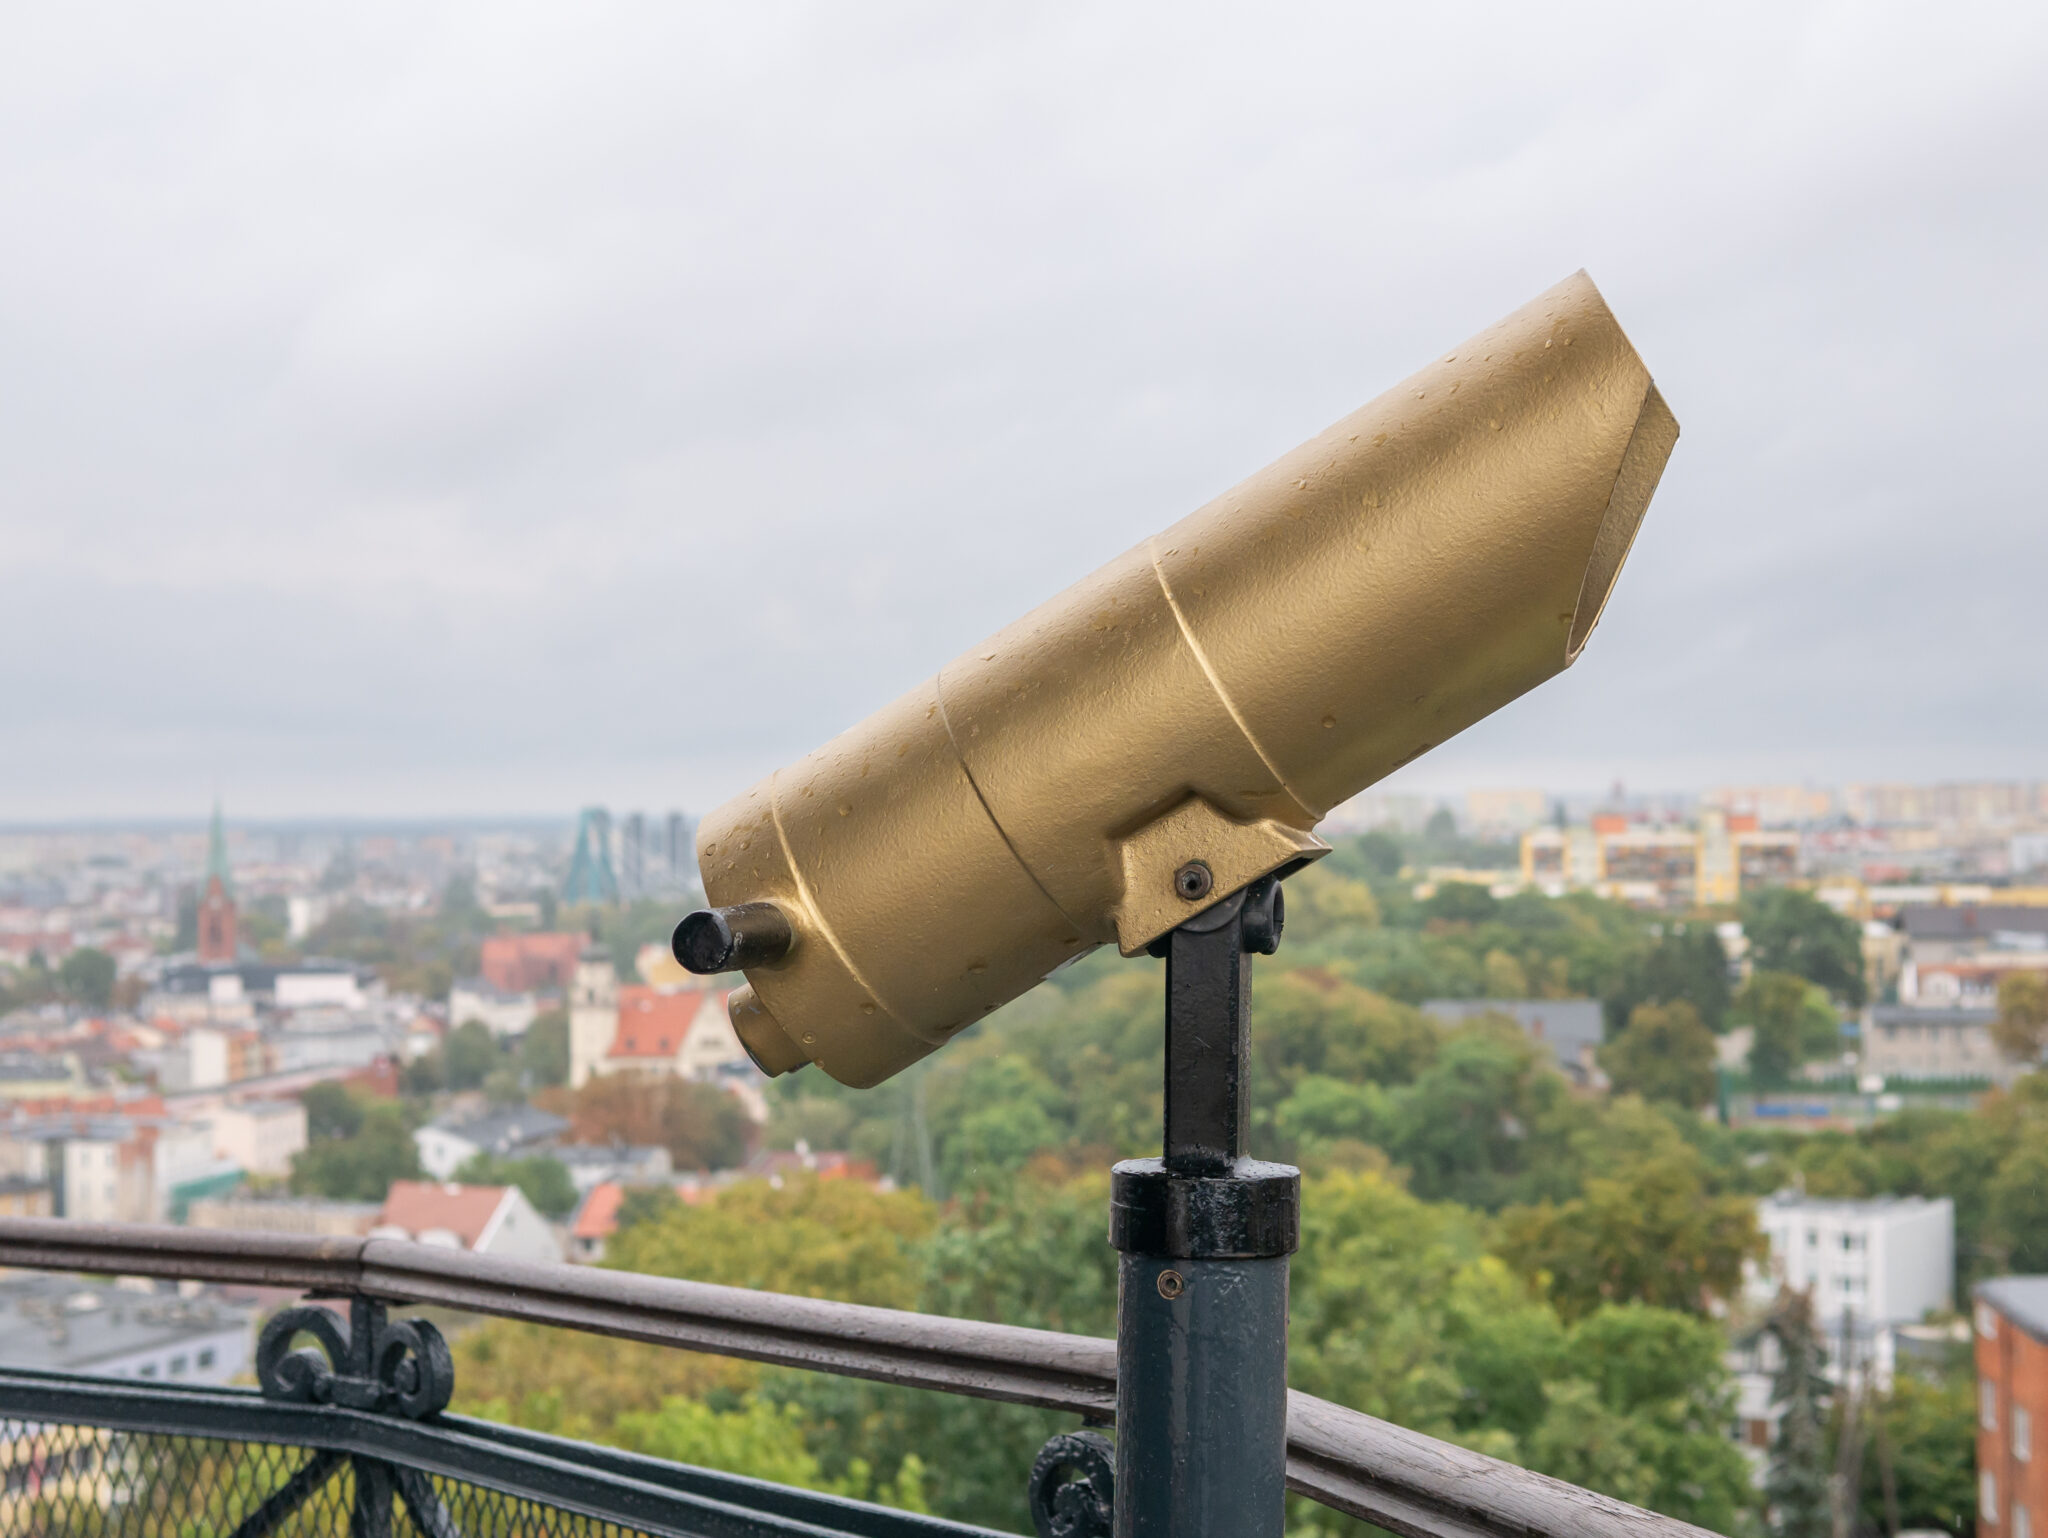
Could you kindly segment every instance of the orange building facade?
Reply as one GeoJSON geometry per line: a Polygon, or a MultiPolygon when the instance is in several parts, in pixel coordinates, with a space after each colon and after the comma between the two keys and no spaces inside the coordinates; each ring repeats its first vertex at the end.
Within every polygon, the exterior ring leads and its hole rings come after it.
{"type": "Polygon", "coordinates": [[[2048,1478],[2040,1467],[2038,1427],[2048,1422],[2048,1276],[2002,1277],[1976,1286],[1973,1314],[1977,1393],[1978,1532],[1981,1538],[2031,1538],[2048,1515],[2048,1478]]]}

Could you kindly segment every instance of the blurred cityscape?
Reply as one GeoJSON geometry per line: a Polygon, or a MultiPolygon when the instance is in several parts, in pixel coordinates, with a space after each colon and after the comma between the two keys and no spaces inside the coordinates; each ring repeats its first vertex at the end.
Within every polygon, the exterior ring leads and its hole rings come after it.
{"type": "MultiPolygon", "coordinates": [[[[1717,788],[1693,795],[1491,790],[1454,797],[1368,793],[1328,819],[1333,855],[1289,883],[1289,944],[1262,975],[1257,1123],[1266,1147],[1309,1171],[1311,1214],[1364,1204],[1387,1223],[1468,1222],[1470,1255],[1529,1285],[1562,1351],[1623,1304],[1714,1341],[1672,1403],[1709,1437],[1637,1456],[1647,1480],[1709,1458],[1704,1495],[1661,1494],[1666,1509],[1736,1531],[1783,1460],[1787,1340],[1810,1339],[1830,1394],[1934,1449],[1934,1473],[1888,1475],[1891,1502],[1947,1524],[1997,1493],[1956,1473],[1993,1429],[1972,1407],[2013,1391],[1970,1367],[2008,1318],[2024,1333],[2048,1323],[2031,1270],[2048,1269],[2048,1101],[2036,1072],[2048,1034],[2048,782],[1717,788]],[[1665,1257],[1671,1274],[1616,1281],[1637,1251],[1665,1257]]],[[[857,1096],[810,1073],[769,1081],[751,1063],[726,1018],[726,981],[688,976],[667,951],[673,923],[699,899],[688,815],[590,808],[559,820],[364,826],[240,822],[223,806],[189,823],[0,831],[0,1212],[87,1220],[397,1238],[494,1254],[660,1270],[688,1233],[686,1274],[804,1290],[809,1272],[763,1272],[718,1211],[855,1238],[900,1228],[899,1268],[934,1222],[985,1245],[989,1211],[1094,1210],[1093,1170],[1153,1136],[1158,1077],[1151,986],[1108,955],[1089,959],[885,1088],[857,1096]]],[[[25,1275],[0,1280],[0,1341],[19,1363],[209,1383],[244,1375],[264,1296],[214,1288],[74,1332],[54,1325],[87,1294],[25,1275]]],[[[1054,1289],[1100,1266],[1084,1221],[1054,1289]]],[[[1341,1278],[1305,1268],[1300,1290],[1381,1286],[1369,1267],[1341,1278]]],[[[1519,1456],[1570,1473],[1571,1458],[1546,1446],[1530,1424],[1519,1456]]],[[[962,1483],[950,1510],[997,1514],[1000,1494],[962,1483]]],[[[635,1396],[620,1391],[593,1412],[616,1441],[635,1396]]],[[[1390,1391],[1367,1371],[1346,1403],[1390,1391]]]]}

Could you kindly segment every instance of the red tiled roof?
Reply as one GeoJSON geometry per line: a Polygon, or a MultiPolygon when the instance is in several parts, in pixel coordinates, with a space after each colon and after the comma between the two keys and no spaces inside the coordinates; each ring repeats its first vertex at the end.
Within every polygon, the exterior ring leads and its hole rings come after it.
{"type": "Polygon", "coordinates": [[[763,1150],[748,1160],[744,1170],[750,1175],[769,1176],[802,1173],[812,1173],[821,1181],[847,1179],[872,1184],[879,1179],[879,1171],[873,1162],[842,1151],[821,1151],[813,1153],[800,1153],[789,1150],[763,1150]]]}
{"type": "Polygon", "coordinates": [[[480,951],[480,972],[495,987],[511,994],[541,988],[570,986],[578,960],[589,941],[583,934],[568,932],[490,936],[483,940],[480,951]]]}
{"type": "Polygon", "coordinates": [[[469,1186],[422,1181],[400,1180],[392,1183],[377,1222],[401,1228],[414,1237],[435,1229],[453,1232],[466,1248],[473,1248],[506,1195],[507,1186],[469,1186]]]}
{"type": "Polygon", "coordinates": [[[680,1049],[699,1011],[709,1003],[722,1000],[723,995],[700,990],[665,992],[641,985],[630,985],[619,988],[617,1033],[607,1055],[613,1058],[673,1058],[680,1049]]]}
{"type": "Polygon", "coordinates": [[[626,1192],[619,1182],[603,1182],[592,1189],[577,1212],[571,1229],[572,1237],[579,1240],[594,1240],[608,1238],[616,1229],[618,1212],[626,1192]]]}

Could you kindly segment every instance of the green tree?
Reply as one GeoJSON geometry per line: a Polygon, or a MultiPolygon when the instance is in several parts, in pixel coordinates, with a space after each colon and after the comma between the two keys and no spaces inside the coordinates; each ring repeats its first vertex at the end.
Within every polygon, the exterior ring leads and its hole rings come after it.
{"type": "Polygon", "coordinates": [[[1533,1133],[1554,1118],[1569,1093],[1540,1050],[1509,1022],[1484,1016],[1447,1033],[1436,1060],[1413,1081],[1390,1096],[1384,1147],[1389,1157],[1409,1170],[1417,1194],[1431,1200],[1451,1199],[1491,1211],[1523,1194],[1545,1151],[1533,1133]]]}
{"type": "Polygon", "coordinates": [[[577,1206],[578,1194],[567,1169],[559,1160],[543,1155],[516,1159],[499,1157],[486,1152],[480,1152],[464,1162],[454,1175],[458,1183],[489,1186],[517,1186],[537,1210],[547,1217],[559,1219],[567,1216],[577,1206]]]}
{"type": "Polygon", "coordinates": [[[352,1137],[362,1130],[365,1114],[363,1099],[337,1081],[324,1081],[313,1084],[301,1092],[300,1099],[307,1115],[309,1141],[352,1137]]]}
{"type": "Polygon", "coordinates": [[[1724,1432],[1734,1412],[1733,1394],[1722,1359],[1725,1343],[1720,1328],[1713,1323],[1637,1303],[1601,1306],[1571,1328],[1562,1356],[1577,1367],[1578,1380],[1550,1384],[1545,1420],[1528,1442],[1529,1466],[1718,1532],[1734,1532],[1753,1501],[1748,1463],[1724,1432]]]}
{"type": "Polygon", "coordinates": [[[751,1124],[737,1098],[716,1086],[669,1077],[650,1082],[614,1075],[598,1076],[576,1091],[559,1088],[539,1092],[533,1098],[535,1105],[570,1119],[572,1141],[666,1147],[676,1168],[709,1170],[733,1167],[745,1159],[751,1124]]]}
{"type": "MultiPolygon", "coordinates": [[[[921,1274],[917,1306],[925,1311],[1096,1335],[1113,1331],[1117,1257],[1102,1228],[1107,1181],[1099,1173],[1076,1182],[1018,1179],[999,1196],[972,1196],[956,1205],[913,1253],[921,1274]]],[[[802,1407],[811,1445],[830,1476],[857,1461],[888,1469],[913,1450],[923,1458],[930,1506],[950,1517],[1010,1531],[1031,1531],[1019,1478],[1049,1434],[1071,1426],[1070,1419],[1022,1406],[994,1404],[819,1375],[778,1372],[764,1375],[763,1393],[802,1407]]]]}
{"type": "Polygon", "coordinates": [[[924,1462],[914,1453],[904,1454],[892,1479],[877,1488],[865,1459],[852,1459],[836,1477],[827,1476],[805,1442],[806,1422],[799,1408],[748,1395],[735,1410],[719,1410],[689,1398],[668,1397],[658,1410],[627,1412],[614,1422],[611,1439],[629,1450],[683,1464],[712,1467],[758,1479],[865,1500],[875,1500],[907,1511],[926,1512],[924,1462]]]}
{"type": "Polygon", "coordinates": [[[2048,1041],[2048,977],[2037,971],[2013,971],[2000,978],[1997,993],[1997,1015],[1990,1028],[1994,1042],[2008,1059],[2017,1063],[2037,1064],[2048,1041]]]}
{"type": "Polygon", "coordinates": [[[1714,1300],[1735,1297],[1745,1260],[1762,1257],[1766,1246],[1756,1226],[1754,1200],[1742,1195],[1710,1196],[1698,1152],[1674,1140],[1664,1151],[1611,1175],[1587,1177],[1583,1194],[1560,1204],[1547,1202],[1504,1210],[1497,1246],[1508,1263],[1546,1293],[1565,1320],[1583,1319],[1603,1304],[1640,1303],[1691,1314],[1703,1314],[1714,1300]]]}
{"type": "Polygon", "coordinates": [[[1301,1078],[1291,1095],[1275,1110],[1274,1127],[1285,1148],[1295,1157],[1315,1160],[1328,1157],[1344,1145],[1367,1145],[1383,1141],[1388,1127],[1389,1099],[1386,1091],[1374,1083],[1352,1083],[1329,1075],[1313,1074],[1301,1078]]]}
{"type": "Polygon", "coordinates": [[[448,1035],[442,1052],[448,1088],[459,1090],[479,1088],[492,1070],[498,1066],[500,1054],[496,1039],[481,1021],[471,1020],[458,1024],[448,1035]]]}
{"type": "Polygon", "coordinates": [[[111,1001],[117,973],[116,961],[109,953],[90,947],[74,949],[63,961],[57,971],[58,983],[66,996],[92,1009],[105,1009],[111,1001]]]}
{"type": "Polygon", "coordinates": [[[1636,1093],[1650,1100],[1668,1101],[1690,1110],[1707,1102],[1714,1094],[1716,1047],[1714,1038],[1689,1002],[1676,1000],[1663,1004],[1640,1004],[1633,1010],[1626,1029],[1617,1038],[1600,1046],[1597,1057],[1618,1091],[1636,1093]]]}
{"type": "Polygon", "coordinates": [[[1326,1075],[1350,1082],[1409,1083],[1438,1056],[1441,1032],[1434,1022],[1417,1010],[1347,981],[1322,968],[1297,968],[1255,981],[1253,1090],[1263,1104],[1279,1101],[1306,1075],[1326,1075]]]}
{"type": "Polygon", "coordinates": [[[421,1178],[421,1170],[411,1125],[402,1106],[392,1102],[375,1102],[366,1107],[361,1127],[354,1135],[314,1142],[292,1158],[291,1189],[297,1194],[360,1201],[383,1201],[393,1180],[421,1178]]]}
{"type": "Polygon", "coordinates": [[[432,1095],[448,1088],[445,1053],[440,1047],[436,1047],[403,1064],[400,1070],[400,1085],[402,1093],[411,1096],[423,1097],[432,1095]]]}
{"type": "Polygon", "coordinates": [[[1965,1367],[1934,1382],[1903,1371],[1895,1376],[1889,1392],[1875,1403],[1871,1438],[1862,1461],[1858,1503],[1861,1529],[1874,1533],[1910,1530],[1939,1530],[1963,1538],[1977,1531],[1976,1416],[1974,1373],[1965,1367]],[[1891,1492],[1887,1500],[1884,1475],[1890,1464],[1891,1492]]]}
{"type": "Polygon", "coordinates": [[[1731,997],[1727,955],[1712,926],[1701,923],[1678,924],[1662,935],[1630,965],[1604,999],[1610,1034],[1619,1034],[1639,1003],[1689,1002],[1709,1029],[1718,1035],[1724,1028],[1731,997]]]}
{"type": "Polygon", "coordinates": [[[554,1008],[539,1013],[529,1026],[520,1043],[519,1057],[521,1070],[531,1084],[537,1088],[566,1084],[570,1070],[569,1024],[567,1010],[554,1008]]]}
{"type": "Polygon", "coordinates": [[[1449,923],[1479,923],[1496,917],[1500,904],[1487,887],[1469,882],[1443,882],[1422,905],[1428,918],[1449,923]]]}
{"type": "Polygon", "coordinates": [[[1769,1326],[1779,1345],[1781,1364],[1772,1380],[1772,1404],[1783,1408],[1770,1450],[1764,1486],[1772,1532],[1779,1538],[1826,1538],[1832,1524],[1823,1428],[1823,1405],[1830,1388],[1821,1374],[1821,1352],[1813,1322],[1810,1298],[1806,1294],[1787,1291],[1781,1295],[1769,1326]]]}
{"type": "Polygon", "coordinates": [[[913,1247],[930,1233],[936,1217],[930,1202],[915,1191],[881,1192],[858,1182],[799,1175],[776,1188],[763,1181],[741,1181],[704,1206],[678,1205],[618,1233],[605,1263],[617,1269],[897,1308],[915,1306],[920,1269],[913,1247]]]}
{"type": "Polygon", "coordinates": [[[940,1163],[948,1188],[957,1191],[998,1182],[1015,1173],[1035,1153],[1062,1140],[1054,1112],[1057,1089],[1021,1054],[1008,1054],[974,1063],[962,1080],[961,1095],[971,1104],[940,1138],[940,1163]]]}
{"type": "Polygon", "coordinates": [[[1286,938],[1290,944],[1330,941],[1352,928],[1367,929],[1379,926],[1380,907],[1368,883],[1346,877],[1322,863],[1315,864],[1288,880],[1284,888],[1286,938]]]}
{"type": "Polygon", "coordinates": [[[2007,1269],[2025,1273],[2048,1272],[2048,1139],[2039,1128],[2029,1128],[2031,1134],[2002,1160],[1988,1186],[1988,1243],[2007,1269]]]}
{"type": "Polygon", "coordinates": [[[1753,1081],[1760,1087],[1779,1087],[1788,1082],[1798,1065],[1840,1050],[1840,1025],[1834,1010],[1823,991],[1799,975],[1760,970],[1753,975],[1736,1000],[1735,1015],[1755,1031],[1748,1063],[1753,1081]]]}
{"type": "Polygon", "coordinates": [[[1392,834],[1382,830],[1374,830],[1359,836],[1355,842],[1357,856],[1370,874],[1384,881],[1396,879],[1405,863],[1405,859],[1400,843],[1392,834]]]}
{"type": "Polygon", "coordinates": [[[1530,994],[1530,986],[1526,971],[1521,962],[1504,950],[1497,948],[1487,951],[1483,961],[1486,997],[1507,1000],[1526,999],[1530,994]]]}
{"type": "Polygon", "coordinates": [[[1758,971],[1791,972],[1813,982],[1850,1007],[1861,1007],[1867,995],[1860,934],[1855,922],[1832,909],[1807,892],[1792,888],[1767,888],[1743,899],[1741,913],[1753,965],[1758,971]]]}

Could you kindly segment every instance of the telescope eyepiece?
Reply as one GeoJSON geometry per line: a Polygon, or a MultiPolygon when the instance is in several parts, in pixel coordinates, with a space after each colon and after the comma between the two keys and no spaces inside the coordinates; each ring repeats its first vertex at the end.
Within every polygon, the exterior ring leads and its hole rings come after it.
{"type": "Polygon", "coordinates": [[[691,912],[680,921],[672,936],[672,951],[679,964],[695,975],[709,975],[755,967],[770,967],[783,960],[791,949],[795,936],[786,916],[773,902],[758,902],[691,912]]]}

